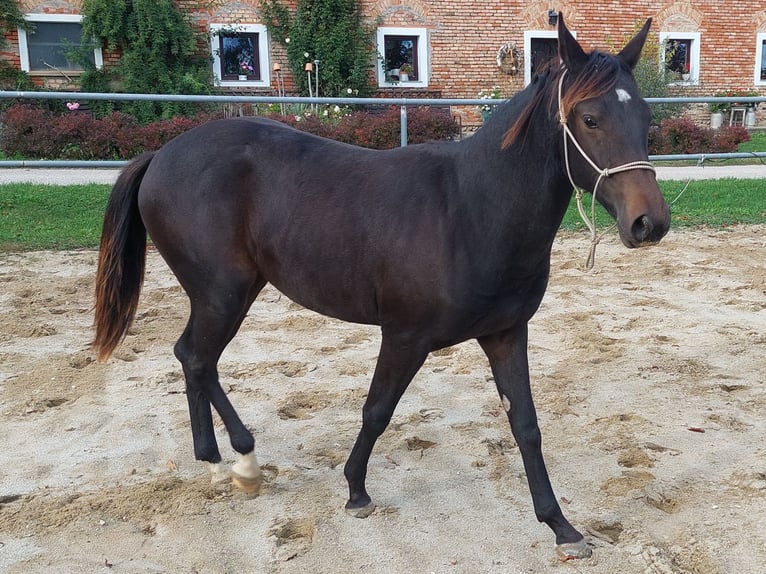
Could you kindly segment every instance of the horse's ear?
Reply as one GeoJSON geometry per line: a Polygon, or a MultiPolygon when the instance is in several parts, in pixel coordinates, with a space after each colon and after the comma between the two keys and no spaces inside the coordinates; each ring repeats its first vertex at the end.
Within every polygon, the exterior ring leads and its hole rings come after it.
{"type": "Polygon", "coordinates": [[[584,51],[564,23],[563,13],[559,12],[558,19],[558,44],[559,56],[563,65],[574,73],[578,72],[580,68],[586,64],[588,57],[584,51]]]}
{"type": "Polygon", "coordinates": [[[638,62],[652,22],[652,18],[649,18],[646,22],[643,27],[636,35],[621,51],[618,55],[632,70],[638,62]]]}

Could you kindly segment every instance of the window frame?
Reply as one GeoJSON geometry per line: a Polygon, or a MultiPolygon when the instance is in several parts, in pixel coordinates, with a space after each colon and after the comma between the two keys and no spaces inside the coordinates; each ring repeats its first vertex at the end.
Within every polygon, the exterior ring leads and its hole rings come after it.
{"type": "MultiPolygon", "coordinates": [[[[528,30],[524,32],[524,47],[523,54],[524,60],[523,64],[524,68],[524,86],[530,85],[532,78],[532,64],[531,59],[532,55],[531,44],[533,39],[553,39],[558,40],[558,34],[557,30],[528,30]]],[[[577,30],[570,30],[570,32],[575,39],[577,38],[577,30]]]]}
{"type": "Polygon", "coordinates": [[[763,59],[766,57],[766,32],[761,32],[756,35],[756,52],[754,71],[754,86],[766,86],[766,77],[762,78],[761,73],[762,70],[766,69],[766,65],[762,67],[762,64],[766,64],[763,59]]]}
{"type": "MultiPolygon", "coordinates": [[[[32,69],[29,51],[29,41],[26,30],[22,28],[18,28],[20,66],[22,71],[35,75],[58,75],[62,73],[69,75],[78,75],[86,71],[82,69],[66,69],[58,70],[53,68],[43,69],[32,69]]],[[[27,13],[24,20],[32,24],[39,23],[76,23],[81,25],[83,20],[83,16],[78,14],[57,14],[35,13],[27,13]]],[[[103,54],[99,42],[94,39],[94,63],[97,69],[103,68],[103,54]]]]}
{"type": "Polygon", "coordinates": [[[701,62],[700,57],[701,33],[697,32],[677,32],[667,31],[659,33],[660,48],[660,67],[665,68],[666,62],[666,46],[669,41],[690,41],[690,48],[689,61],[690,67],[688,80],[672,80],[669,85],[690,86],[699,84],[701,62]]]}
{"type": "Polygon", "coordinates": [[[261,24],[222,24],[214,23],[209,26],[213,73],[215,84],[221,87],[271,87],[271,70],[268,37],[266,26],[261,24]],[[222,77],[222,65],[220,53],[222,31],[224,35],[247,34],[258,34],[257,54],[255,58],[258,64],[260,79],[250,78],[246,80],[232,79],[226,79],[222,77]]]}
{"type": "Polygon", "coordinates": [[[377,72],[379,88],[403,87],[422,88],[428,87],[430,75],[428,40],[428,32],[426,28],[392,27],[378,27],[376,31],[376,41],[378,54],[382,55],[378,60],[377,72]],[[385,71],[385,40],[387,36],[396,36],[417,37],[416,53],[413,57],[417,65],[417,80],[410,80],[404,83],[387,81],[385,71]]]}
{"type": "MultiPolygon", "coordinates": [[[[554,39],[558,40],[558,32],[555,30],[528,30],[524,32],[524,48],[523,52],[524,58],[524,87],[530,84],[532,80],[532,64],[531,60],[532,56],[531,44],[533,39],[554,39]]],[[[572,35],[576,38],[576,31],[571,31],[572,35]]]]}

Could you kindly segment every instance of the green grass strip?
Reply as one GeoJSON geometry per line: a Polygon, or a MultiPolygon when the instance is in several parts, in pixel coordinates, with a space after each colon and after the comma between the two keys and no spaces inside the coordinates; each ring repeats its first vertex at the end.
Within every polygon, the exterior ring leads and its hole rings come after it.
{"type": "Polygon", "coordinates": [[[98,246],[104,211],[111,187],[103,185],[52,186],[37,184],[0,184],[0,250],[26,250],[92,248],[98,246]]]}
{"type": "MultiPolygon", "coordinates": [[[[52,186],[32,184],[0,184],[0,251],[91,248],[98,247],[104,211],[110,189],[107,185],[52,186]]],[[[726,179],[722,180],[697,180],[690,182],[685,191],[671,207],[673,227],[694,226],[724,226],[736,224],[766,224],[766,180],[750,179],[726,179]]],[[[571,230],[584,230],[573,199],[561,227],[571,230]]],[[[660,181],[660,187],[668,201],[673,201],[687,183],[680,181],[660,181]]],[[[601,206],[596,207],[598,229],[604,229],[614,222],[601,206]]],[[[590,208],[590,194],[584,198],[588,212],[590,208]]]]}
{"type": "MultiPolygon", "coordinates": [[[[661,191],[668,202],[674,202],[671,206],[671,227],[696,226],[713,226],[717,227],[738,224],[766,224],[766,180],[756,179],[720,179],[718,180],[692,180],[687,187],[685,181],[664,180],[659,182],[661,191]]],[[[574,197],[561,226],[566,229],[575,230],[585,229],[577,211],[574,197]]],[[[601,229],[612,225],[613,220],[599,204],[596,208],[597,226],[601,229]]],[[[591,196],[587,193],[583,198],[587,213],[590,214],[591,196]]]]}

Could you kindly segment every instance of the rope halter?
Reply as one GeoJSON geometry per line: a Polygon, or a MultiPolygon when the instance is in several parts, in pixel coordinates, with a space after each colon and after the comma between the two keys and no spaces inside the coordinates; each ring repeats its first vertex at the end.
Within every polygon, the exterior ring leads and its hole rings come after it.
{"type": "Polygon", "coordinates": [[[635,161],[626,163],[616,167],[601,169],[588,155],[576,139],[568,125],[567,118],[562,106],[562,100],[563,82],[568,70],[564,69],[559,79],[558,94],[559,121],[562,127],[564,148],[564,156],[567,175],[575,191],[578,210],[581,218],[591,233],[591,245],[589,255],[586,264],[586,269],[590,270],[594,266],[596,248],[602,237],[616,225],[614,224],[598,235],[596,229],[595,213],[596,197],[599,186],[602,180],[618,173],[638,169],[646,169],[655,172],[654,166],[648,161],[635,161]],[[571,173],[568,141],[569,139],[582,156],[598,174],[592,193],[591,213],[589,217],[585,211],[582,200],[584,190],[575,183],[571,173]]]}

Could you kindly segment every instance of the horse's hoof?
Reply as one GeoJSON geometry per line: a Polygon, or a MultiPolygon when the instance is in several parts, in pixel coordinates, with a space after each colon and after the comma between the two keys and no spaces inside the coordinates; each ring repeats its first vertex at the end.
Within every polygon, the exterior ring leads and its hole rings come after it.
{"type": "Polygon", "coordinates": [[[231,477],[230,472],[226,469],[224,465],[220,463],[208,463],[208,467],[211,475],[211,484],[216,486],[221,485],[228,482],[231,477]]]}
{"type": "Polygon", "coordinates": [[[578,540],[580,541],[561,544],[556,546],[556,551],[558,556],[561,561],[566,561],[574,559],[581,559],[588,558],[592,555],[592,551],[584,539],[578,540]]]}
{"type": "Polygon", "coordinates": [[[233,484],[238,488],[248,494],[258,494],[260,490],[263,480],[261,470],[257,462],[254,452],[244,454],[240,454],[238,461],[232,466],[231,475],[233,484]]]}
{"type": "Polygon", "coordinates": [[[253,477],[246,477],[232,471],[231,475],[232,483],[239,489],[248,494],[259,494],[263,481],[262,476],[259,474],[253,477]]]}
{"type": "Polygon", "coordinates": [[[362,507],[356,508],[352,508],[346,507],[345,509],[348,514],[356,518],[365,518],[372,514],[376,507],[374,503],[372,501],[366,505],[362,507]]]}

